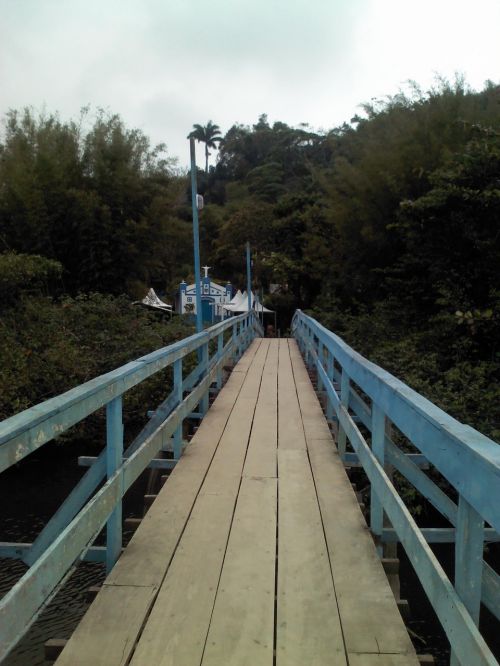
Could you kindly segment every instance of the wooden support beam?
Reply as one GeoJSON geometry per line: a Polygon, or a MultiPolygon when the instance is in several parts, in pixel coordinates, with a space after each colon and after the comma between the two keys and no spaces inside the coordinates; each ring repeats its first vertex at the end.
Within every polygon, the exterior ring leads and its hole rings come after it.
{"type": "Polygon", "coordinates": [[[411,614],[409,604],[407,600],[403,599],[396,599],[396,602],[399,610],[404,621],[407,622],[410,620],[411,614]]]}
{"type": "Polygon", "coordinates": [[[157,497],[159,495],[155,494],[145,494],[144,497],[144,503],[145,507],[149,508],[153,503],[157,497]]]}
{"type": "Polygon", "coordinates": [[[86,602],[91,604],[101,589],[101,586],[90,586],[86,591],[86,602]]]}
{"type": "Polygon", "coordinates": [[[129,517],[131,518],[126,518],[124,522],[124,527],[129,530],[133,530],[135,531],[140,525],[142,521],[142,518],[129,517]]]}
{"type": "Polygon", "coordinates": [[[381,562],[384,568],[384,570],[387,576],[392,575],[398,575],[399,573],[400,562],[399,558],[381,558],[381,562]]]}
{"type": "Polygon", "coordinates": [[[44,643],[44,656],[46,661],[55,661],[59,656],[67,643],[67,639],[50,639],[44,643]]]}

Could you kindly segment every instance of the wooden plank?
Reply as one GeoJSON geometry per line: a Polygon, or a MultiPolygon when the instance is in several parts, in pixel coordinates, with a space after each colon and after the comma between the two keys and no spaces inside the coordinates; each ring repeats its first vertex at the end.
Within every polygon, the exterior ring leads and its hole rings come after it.
{"type": "Polygon", "coordinates": [[[289,339],[288,341],[294,379],[300,401],[301,413],[302,421],[306,438],[323,439],[331,439],[331,433],[329,427],[318,399],[316,395],[306,368],[302,360],[298,346],[295,340],[289,339]]]}
{"type": "Polygon", "coordinates": [[[131,666],[170,666],[200,664],[204,647],[234,509],[235,493],[223,491],[219,494],[200,494],[168,571],[155,604],[131,661],[131,666]]]}
{"type": "MultiPolygon", "coordinates": [[[[399,613],[394,598],[352,488],[332,441],[325,438],[319,439],[307,438],[307,444],[327,542],[346,647],[349,655],[359,653],[388,653],[405,655],[408,664],[418,664],[414,650],[399,613]]],[[[307,397],[306,369],[295,345],[290,346],[294,372],[300,386],[299,399],[303,416],[311,414],[312,386],[307,397]]]]}
{"type": "Polygon", "coordinates": [[[280,666],[311,664],[346,664],[344,645],[329,561],[315,489],[306,450],[286,450],[278,448],[279,491],[278,512],[278,563],[276,664],[280,666]]]}
{"type": "Polygon", "coordinates": [[[269,340],[262,339],[248,369],[245,382],[242,388],[241,397],[247,397],[256,398],[259,390],[264,366],[269,347],[269,340]]]}
{"type": "Polygon", "coordinates": [[[252,363],[254,357],[256,352],[260,346],[262,342],[263,338],[255,338],[250,344],[248,348],[238,362],[234,367],[232,371],[234,373],[244,372],[246,373],[252,363]]]}
{"type": "Polygon", "coordinates": [[[112,588],[107,587],[102,589],[81,621],[56,662],[57,666],[108,666],[112,665],[123,666],[127,663],[144,620],[154,600],[155,592],[154,587],[121,586],[112,588]]]}
{"type": "Polygon", "coordinates": [[[268,350],[268,341],[264,340],[255,355],[253,362],[248,371],[246,379],[235,405],[235,418],[230,418],[214,457],[212,466],[203,487],[204,492],[217,492],[222,488],[227,488],[231,483],[236,492],[239,485],[248,444],[261,382],[262,374],[268,350]]]}
{"type": "Polygon", "coordinates": [[[300,449],[305,450],[306,446],[302,422],[290,358],[288,343],[287,339],[279,339],[278,392],[278,447],[282,449],[300,449]]]}
{"type": "MultiPolygon", "coordinates": [[[[66,649],[72,656],[73,661],[67,663],[84,665],[94,663],[87,655],[106,654],[106,666],[113,666],[124,663],[130,656],[152,602],[141,602],[147,588],[155,596],[167,570],[215,452],[222,438],[248,373],[233,373],[202,422],[200,427],[151,508],[107,579],[81,624],[85,629],[80,632],[75,632],[66,649]],[[117,621],[117,611],[124,603],[123,594],[127,599],[127,622],[117,621]],[[113,650],[106,647],[110,640],[113,635],[113,650]],[[135,590],[137,594],[137,602],[133,602],[135,590]],[[102,621],[104,616],[109,617],[109,622],[102,621]]],[[[261,345],[255,344],[245,352],[245,358],[253,359],[261,345]]]]}
{"type": "Polygon", "coordinates": [[[276,455],[278,430],[277,387],[278,361],[279,340],[271,340],[262,377],[261,385],[253,422],[251,435],[243,475],[250,477],[254,476],[261,477],[277,477],[277,459],[276,455]]]}
{"type": "MultiPolygon", "coordinates": [[[[231,375],[223,390],[220,392],[163,488],[121,557],[106,580],[107,585],[132,585],[151,584],[159,586],[167,568],[194,502],[221,439],[229,424],[230,417],[246,379],[246,372],[231,375]],[[169,530],[158,530],[158,524],[169,524],[169,530]]],[[[247,351],[248,356],[254,357],[260,347],[256,345],[247,351]]]]}
{"type": "Polygon", "coordinates": [[[209,632],[202,666],[219,666],[224,663],[236,666],[273,665],[274,631],[275,555],[276,541],[277,480],[269,478],[244,478],[242,481],[209,632]]]}
{"type": "Polygon", "coordinates": [[[349,654],[349,666],[407,666],[410,664],[415,664],[415,666],[419,666],[420,663],[418,658],[409,660],[409,655],[393,654],[365,654],[349,654]]]}
{"type": "Polygon", "coordinates": [[[199,665],[202,656],[231,525],[260,384],[260,380],[267,352],[266,344],[259,347],[249,368],[245,382],[237,398],[209,470],[167,573],[159,594],[131,662],[132,666],[173,666],[179,664],[184,666],[199,665]],[[168,631],[164,630],[168,617],[168,631]]]}

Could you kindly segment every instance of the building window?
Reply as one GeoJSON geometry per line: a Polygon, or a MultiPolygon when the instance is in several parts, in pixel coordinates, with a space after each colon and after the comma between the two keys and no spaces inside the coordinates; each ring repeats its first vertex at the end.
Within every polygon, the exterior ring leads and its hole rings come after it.
{"type": "Polygon", "coordinates": [[[187,298],[187,302],[191,303],[192,301],[192,297],[188,296],[187,298]]]}

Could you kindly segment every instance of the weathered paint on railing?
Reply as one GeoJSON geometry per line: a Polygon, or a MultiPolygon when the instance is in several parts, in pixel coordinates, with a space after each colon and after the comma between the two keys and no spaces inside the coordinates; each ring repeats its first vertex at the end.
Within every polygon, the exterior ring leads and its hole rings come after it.
{"type": "Polygon", "coordinates": [[[0,556],[20,558],[31,567],[0,602],[0,662],[19,640],[78,560],[106,561],[108,570],[114,565],[122,547],[122,528],[121,505],[123,495],[145,468],[169,461],[157,461],[155,456],[169,438],[173,436],[175,459],[181,455],[180,435],[183,421],[199,404],[201,414],[207,410],[210,385],[215,381],[220,388],[222,368],[228,357],[238,358],[256,335],[264,335],[255,313],[251,312],[221,322],[202,332],[149,354],[10,418],[0,423],[0,471],[9,467],[103,406],[107,412],[106,447],[39,535],[33,544],[0,544],[0,556]],[[160,406],[144,429],[127,449],[123,450],[122,396],[126,391],[169,365],[174,365],[174,387],[172,393],[160,406]],[[182,378],[182,358],[196,350],[201,350],[200,362],[187,378],[182,378]],[[107,544],[105,549],[92,547],[92,541],[107,523],[107,544]],[[217,339],[217,350],[211,359],[209,355],[209,342],[217,339]],[[224,331],[231,332],[231,337],[224,347],[224,331]],[[108,479],[99,490],[94,492],[106,475],[108,479]],[[183,399],[185,391],[191,392],[183,399]]]}
{"type": "Polygon", "coordinates": [[[297,311],[292,322],[292,329],[307,363],[318,371],[318,384],[327,396],[327,415],[335,415],[339,425],[338,444],[339,453],[345,461],[355,455],[372,484],[370,526],[379,543],[394,541],[401,542],[448,637],[452,650],[452,663],[466,666],[499,665],[477,628],[481,601],[500,620],[500,576],[482,560],[484,541],[498,541],[500,532],[500,446],[472,428],[457,421],[393,376],[355,352],[343,340],[301,311],[297,311]],[[453,528],[419,529],[384,468],[387,464],[393,466],[452,523],[453,528]],[[428,545],[428,541],[455,541],[455,586],[451,583],[428,545]],[[458,492],[458,506],[422,470],[420,454],[438,470],[458,492]],[[390,424],[395,425],[420,453],[410,456],[397,447],[390,437],[390,424]],[[370,446],[357,426],[358,421],[371,432],[370,446]],[[383,511],[391,522],[392,530],[383,526],[383,511]],[[353,381],[368,401],[352,386],[353,381]],[[348,443],[352,446],[353,452],[345,451],[348,443]],[[485,530],[485,521],[492,527],[485,530]]]}

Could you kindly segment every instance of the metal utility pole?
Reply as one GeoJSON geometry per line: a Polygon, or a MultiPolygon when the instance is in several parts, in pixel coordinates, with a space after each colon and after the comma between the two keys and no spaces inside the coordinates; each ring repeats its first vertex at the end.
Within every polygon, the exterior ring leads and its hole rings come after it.
{"type": "Polygon", "coordinates": [[[247,275],[247,284],[248,306],[248,313],[252,308],[251,282],[251,269],[250,248],[250,244],[248,241],[246,244],[246,253],[247,275]]]}
{"type": "Polygon", "coordinates": [[[196,306],[196,328],[197,332],[203,331],[203,323],[201,299],[200,253],[199,246],[199,226],[198,213],[197,190],[196,155],[195,154],[195,139],[191,136],[190,141],[191,175],[192,213],[193,221],[193,235],[194,257],[194,264],[196,291],[195,290],[196,306]]]}

